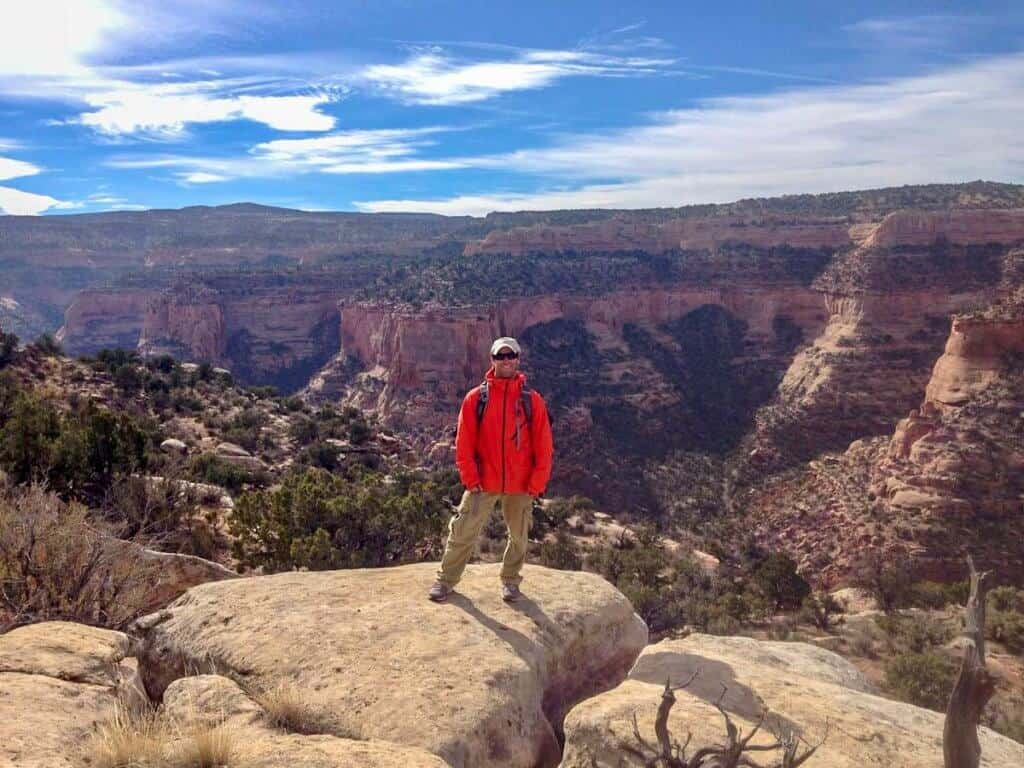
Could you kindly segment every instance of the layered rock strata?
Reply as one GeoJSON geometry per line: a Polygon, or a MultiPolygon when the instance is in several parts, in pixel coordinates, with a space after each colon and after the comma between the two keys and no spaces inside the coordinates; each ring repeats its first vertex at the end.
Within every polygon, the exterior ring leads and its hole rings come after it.
{"type": "Polygon", "coordinates": [[[339,347],[337,300],[346,289],[310,284],[287,286],[246,286],[242,290],[206,289],[168,291],[148,302],[136,346],[144,356],[170,354],[178,359],[206,361],[228,368],[239,380],[254,384],[275,384],[285,391],[293,390],[307,382],[310,376],[336,353],[339,347]]]}
{"type": "Polygon", "coordinates": [[[146,309],[156,295],[154,291],[142,290],[121,291],[113,290],[91,290],[79,292],[65,313],[63,325],[56,334],[56,339],[68,353],[75,356],[93,354],[104,348],[136,349],[143,328],[146,309]]]}
{"type": "Polygon", "coordinates": [[[761,414],[751,445],[759,462],[771,468],[790,466],[827,450],[841,449],[857,438],[890,433],[897,419],[918,403],[948,334],[949,315],[990,302],[1017,279],[1020,260],[1015,249],[1024,239],[1024,209],[1002,211],[898,212],[890,214],[857,247],[839,256],[815,282],[829,311],[829,321],[822,335],[795,357],[780,386],[777,401],[761,414]]]}
{"type": "Polygon", "coordinates": [[[796,473],[761,483],[742,498],[764,542],[791,552],[804,572],[827,585],[847,581],[861,557],[870,552],[911,567],[918,577],[945,581],[963,577],[968,553],[1003,580],[1014,582],[1024,577],[1024,552],[1019,544],[1024,532],[1024,417],[1024,305],[1017,296],[988,310],[954,317],[944,352],[935,364],[922,401],[886,435],[854,441],[844,452],[813,461],[796,473]]]}
{"type": "Polygon", "coordinates": [[[922,548],[916,558],[918,568],[931,578],[948,578],[950,573],[961,573],[965,554],[972,554],[983,566],[996,569],[1001,579],[1018,580],[1024,577],[1024,549],[1019,545],[1024,532],[1024,309],[1024,303],[1018,299],[1012,306],[974,315],[956,317],[943,355],[936,363],[922,404],[899,423],[886,451],[874,468],[872,490],[885,502],[892,518],[922,529],[917,539],[922,548]]]}
{"type": "MultiPolygon", "coordinates": [[[[487,353],[492,340],[500,335],[522,336],[532,327],[562,320],[582,324],[594,337],[599,346],[624,349],[623,329],[630,324],[655,327],[676,320],[702,307],[717,306],[743,321],[752,346],[771,349],[779,317],[786,317],[802,335],[814,337],[824,324],[825,314],[815,293],[795,285],[764,290],[756,286],[708,287],[678,285],[661,288],[635,287],[598,296],[550,295],[505,300],[493,306],[413,311],[406,307],[369,304],[345,304],[340,308],[342,349],[384,380],[377,402],[363,402],[390,418],[392,408],[408,415],[402,399],[406,394],[428,387],[432,400],[448,412],[468,388],[478,383],[488,365],[487,353]]],[[[525,350],[524,364],[528,369],[530,349],[525,350]]],[[[598,374],[616,377],[617,372],[605,371],[598,374]]]]}

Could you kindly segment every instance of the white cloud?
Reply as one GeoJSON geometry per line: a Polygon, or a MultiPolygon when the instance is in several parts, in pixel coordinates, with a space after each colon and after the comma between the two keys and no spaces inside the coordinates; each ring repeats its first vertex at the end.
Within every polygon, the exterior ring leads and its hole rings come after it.
{"type": "Polygon", "coordinates": [[[499,210],[594,207],[651,207],[735,200],[743,197],[804,192],[823,192],[914,183],[951,182],[982,178],[1024,182],[1024,68],[1024,53],[979,62],[925,76],[902,78],[877,84],[796,89],[769,95],[710,99],[696,108],[662,113],[649,124],[609,133],[569,136],[552,147],[497,156],[460,159],[467,165],[513,170],[558,180],[560,187],[532,193],[466,195],[437,200],[396,199],[357,202],[363,211],[424,211],[459,214],[499,210]]]}
{"type": "Polygon", "coordinates": [[[190,184],[201,184],[221,182],[229,180],[227,176],[206,172],[196,171],[198,172],[179,173],[178,176],[183,182],[190,184]]]}
{"type": "Polygon", "coordinates": [[[8,187],[0,186],[0,213],[11,215],[37,215],[50,208],[60,205],[60,201],[50,196],[30,193],[8,187]]]}
{"type": "Polygon", "coordinates": [[[0,180],[5,180],[39,174],[41,169],[33,164],[26,162],[4,157],[0,157],[0,180]]]}
{"type": "MultiPolygon", "coordinates": [[[[59,207],[65,205],[60,201],[50,196],[31,193],[0,185],[0,213],[14,215],[36,215],[52,207],[59,207]]],[[[27,162],[5,157],[0,157],[0,180],[6,180],[36,175],[43,170],[36,165],[27,162]]]]}
{"type": "Polygon", "coordinates": [[[202,83],[153,85],[121,83],[114,89],[85,96],[85,101],[96,110],[81,114],[77,121],[107,134],[153,133],[171,136],[182,134],[188,124],[220,122],[241,119],[249,119],[283,131],[326,131],[334,127],[335,119],[316,110],[333,99],[330,93],[285,96],[219,95],[215,90],[226,87],[220,81],[202,83]]]}
{"type": "Polygon", "coordinates": [[[533,50],[519,52],[515,57],[504,60],[478,61],[460,61],[450,58],[437,48],[417,54],[398,65],[373,65],[363,70],[362,77],[385,92],[410,103],[432,105],[451,105],[485,100],[503,92],[541,88],[549,85],[559,78],[571,76],[631,76],[656,73],[674,60],[661,58],[616,57],[584,51],[533,50]]]}
{"type": "Polygon", "coordinates": [[[27,2],[13,2],[6,4],[3,13],[3,23],[0,27],[0,75],[12,76],[35,75],[64,76],[80,76],[88,73],[83,61],[86,56],[100,47],[106,35],[113,31],[130,25],[130,20],[111,2],[104,0],[31,0],[27,2]]]}

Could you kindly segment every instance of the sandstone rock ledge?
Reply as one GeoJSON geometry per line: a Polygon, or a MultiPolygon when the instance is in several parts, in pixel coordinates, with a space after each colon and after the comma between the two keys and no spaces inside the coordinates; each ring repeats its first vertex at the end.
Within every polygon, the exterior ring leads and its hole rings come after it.
{"type": "Polygon", "coordinates": [[[129,638],[122,633],[65,622],[46,622],[15,629],[0,637],[0,766],[17,766],[21,768],[70,768],[78,765],[78,747],[94,726],[112,716],[119,698],[128,701],[145,697],[133,659],[126,658],[130,647],[129,638]]]}
{"type": "MultiPolygon", "coordinates": [[[[802,734],[811,744],[818,742],[830,723],[828,740],[806,764],[807,768],[850,768],[880,764],[892,768],[942,768],[942,714],[872,695],[870,685],[853,666],[836,654],[802,643],[761,642],[747,638],[725,638],[697,634],[682,640],[666,641],[646,647],[624,683],[613,690],[579,704],[565,719],[565,754],[560,768],[626,768],[643,764],[620,747],[624,744],[635,745],[632,720],[635,714],[640,732],[649,742],[654,742],[654,719],[666,678],[678,685],[699,668],[700,676],[687,688],[676,693],[677,700],[669,719],[669,731],[681,742],[692,732],[690,754],[700,746],[722,743],[725,731],[722,717],[713,706],[727,686],[722,705],[746,734],[762,712],[759,697],[769,707],[777,724],[802,734]]],[[[1024,746],[982,727],[982,767],[1007,768],[1024,765],[1024,746]]],[[[772,735],[759,733],[753,743],[772,743],[772,735]]],[[[771,764],[770,753],[761,753],[760,763],[771,764]]]]}
{"type": "Polygon", "coordinates": [[[306,691],[325,735],[385,741],[425,749],[457,768],[477,766],[556,766],[561,755],[557,736],[564,713],[577,702],[620,683],[647,641],[647,629],[625,597],[598,576],[526,566],[522,601],[510,606],[500,601],[498,565],[471,566],[448,604],[436,605],[425,599],[437,565],[427,563],[384,569],[284,574],[204,584],[194,588],[166,609],[138,622],[145,635],[139,664],[150,696],[161,697],[175,680],[200,671],[217,672],[244,681],[246,687],[269,688],[288,683],[306,691]]]}

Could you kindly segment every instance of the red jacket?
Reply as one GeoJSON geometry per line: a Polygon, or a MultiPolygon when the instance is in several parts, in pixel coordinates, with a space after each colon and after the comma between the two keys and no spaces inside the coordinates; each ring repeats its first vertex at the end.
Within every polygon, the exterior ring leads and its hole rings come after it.
{"type": "Polygon", "coordinates": [[[544,400],[536,391],[530,390],[532,419],[528,425],[520,395],[527,378],[520,372],[510,379],[495,378],[493,368],[487,372],[488,398],[482,420],[478,427],[476,410],[480,395],[480,387],[475,387],[464,398],[459,416],[456,443],[456,462],[463,485],[470,489],[480,485],[484,491],[498,493],[526,493],[537,496],[543,493],[551,474],[553,447],[550,424],[544,400]]]}

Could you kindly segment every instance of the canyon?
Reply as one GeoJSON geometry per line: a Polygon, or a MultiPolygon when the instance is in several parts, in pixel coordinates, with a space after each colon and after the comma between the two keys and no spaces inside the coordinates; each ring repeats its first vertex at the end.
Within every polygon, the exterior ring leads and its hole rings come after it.
{"type": "MultiPolygon", "coordinates": [[[[900,547],[928,574],[938,573],[964,549],[949,546],[949,524],[909,524],[910,510],[926,509],[932,523],[981,511],[1000,532],[1020,529],[1019,450],[979,458],[946,456],[950,444],[970,444],[983,421],[997,443],[1019,440],[1015,395],[990,396],[1009,381],[1007,358],[1017,354],[1018,320],[990,320],[1024,281],[1024,187],[976,182],[641,211],[530,212],[459,218],[307,213],[247,205],[31,220],[0,216],[0,326],[17,330],[55,330],[54,316],[64,316],[57,337],[71,354],[89,354],[112,345],[224,366],[245,384],[269,384],[315,401],[356,404],[405,437],[428,463],[450,459],[456,405],[485,372],[487,345],[498,335],[516,335],[525,345],[523,368],[550,406],[559,457],[551,493],[585,493],[624,519],[657,519],[692,527],[725,515],[747,514],[757,521],[758,535],[793,553],[805,571],[832,584],[848,576],[855,546],[900,547]]],[[[1004,548],[984,547],[992,562],[1017,570],[1019,558],[1004,548]]]]}

